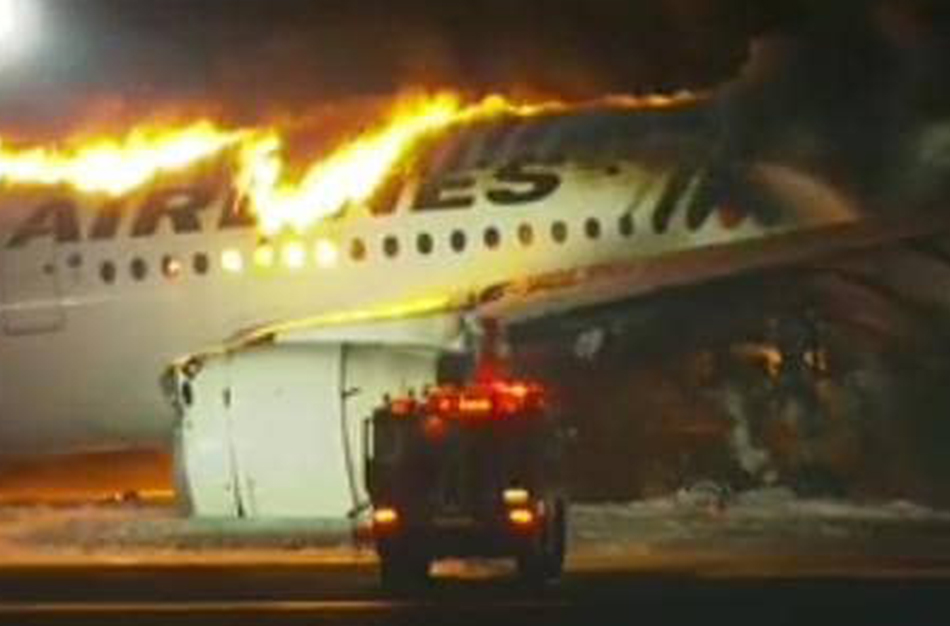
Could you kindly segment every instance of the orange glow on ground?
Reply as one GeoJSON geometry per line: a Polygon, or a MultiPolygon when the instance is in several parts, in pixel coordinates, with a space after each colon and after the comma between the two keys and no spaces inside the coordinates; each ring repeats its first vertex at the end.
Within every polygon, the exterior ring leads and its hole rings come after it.
{"type": "Polygon", "coordinates": [[[21,502],[44,502],[109,501],[125,498],[169,502],[173,499],[172,468],[170,454],[153,450],[130,451],[67,455],[11,462],[0,467],[0,503],[21,502]]]}

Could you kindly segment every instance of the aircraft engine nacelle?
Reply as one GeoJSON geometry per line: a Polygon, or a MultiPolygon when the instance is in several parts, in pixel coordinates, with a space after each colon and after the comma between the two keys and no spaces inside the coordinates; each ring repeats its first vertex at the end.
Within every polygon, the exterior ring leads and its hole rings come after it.
{"type": "Polygon", "coordinates": [[[188,513],[201,517],[234,518],[304,518],[343,519],[364,501],[361,459],[361,423],[385,394],[403,394],[435,382],[439,360],[449,350],[457,350],[460,324],[451,316],[438,316],[362,326],[290,332],[182,359],[170,369],[169,383],[180,417],[175,434],[177,492],[188,513]]]}

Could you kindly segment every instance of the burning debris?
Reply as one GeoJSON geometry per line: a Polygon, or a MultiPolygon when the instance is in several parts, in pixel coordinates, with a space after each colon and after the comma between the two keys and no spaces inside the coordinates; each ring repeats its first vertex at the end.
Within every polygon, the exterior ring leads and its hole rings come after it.
{"type": "Polygon", "coordinates": [[[560,400],[565,417],[576,432],[572,464],[586,470],[572,477],[574,492],[583,500],[625,500],[658,497],[707,483],[737,495],[749,490],[786,488],[801,497],[842,498],[865,503],[902,499],[943,507],[950,501],[947,479],[950,468],[940,442],[946,441],[948,394],[947,321],[950,299],[934,286],[948,281],[948,268],[938,249],[893,249],[869,257],[743,279],[735,278],[633,304],[623,320],[594,329],[564,320],[525,333],[514,346],[519,366],[540,376],[560,400]],[[595,352],[586,344],[599,335],[595,352]]]}

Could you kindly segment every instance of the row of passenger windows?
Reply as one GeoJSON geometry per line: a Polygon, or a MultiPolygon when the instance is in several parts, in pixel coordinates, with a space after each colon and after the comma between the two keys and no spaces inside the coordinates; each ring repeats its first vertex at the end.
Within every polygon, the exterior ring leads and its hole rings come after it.
{"type": "MultiPolygon", "coordinates": [[[[184,270],[184,263],[173,256],[167,255],[161,259],[160,272],[166,278],[173,279],[179,277],[184,270]]],[[[129,264],[129,272],[132,278],[137,281],[145,280],[149,274],[149,266],[146,260],[136,257],[129,264]]],[[[191,256],[191,267],[194,274],[199,275],[206,275],[210,269],[210,258],[206,253],[200,252],[191,256]]],[[[104,283],[113,283],[117,279],[118,267],[114,261],[102,261],[99,268],[100,277],[104,283]]],[[[74,267],[78,267],[78,262],[74,267]]]]}
{"type": "MultiPolygon", "coordinates": [[[[457,253],[464,252],[469,244],[468,234],[463,230],[459,229],[451,232],[448,238],[448,248],[457,253]]],[[[502,233],[497,227],[489,226],[481,232],[483,246],[488,249],[497,249],[502,243],[502,233]]],[[[521,246],[528,247],[534,244],[536,236],[534,227],[527,223],[521,223],[516,230],[514,236],[521,246]]],[[[569,237],[569,228],[565,221],[556,221],[551,224],[549,234],[552,241],[558,244],[566,243],[569,237]]],[[[436,244],[432,235],[426,232],[417,234],[415,241],[416,250],[423,255],[428,255],[434,252],[436,244]]],[[[362,261],[368,257],[368,248],[363,239],[357,238],[350,241],[349,256],[353,261],[362,261]]],[[[585,237],[594,241],[602,236],[602,224],[598,218],[589,218],[583,222],[583,230],[585,237]]],[[[390,234],[382,239],[382,254],[392,259],[400,254],[400,239],[390,234]]],[[[624,237],[631,237],[635,231],[632,215],[626,214],[617,219],[617,232],[624,237]]]]}
{"type": "MultiPolygon", "coordinates": [[[[211,269],[211,260],[208,254],[198,251],[185,261],[170,255],[162,257],[158,272],[167,279],[177,278],[184,272],[187,263],[194,275],[207,275],[211,269]]],[[[320,240],[314,250],[317,265],[327,267],[336,264],[338,254],[335,245],[326,240],[320,240]]],[[[245,259],[237,249],[229,249],[222,252],[220,262],[222,270],[231,273],[239,273],[244,270],[245,259]]],[[[288,267],[295,268],[303,267],[308,254],[301,243],[283,248],[282,260],[288,267]]],[[[523,247],[531,247],[536,241],[535,227],[528,223],[521,223],[514,232],[514,239],[523,247]]],[[[129,274],[134,281],[142,281],[148,278],[151,270],[147,261],[139,256],[129,262],[129,274]]],[[[447,240],[449,249],[456,253],[463,253],[469,245],[469,235],[460,228],[451,232],[447,240]]],[[[277,264],[276,252],[269,246],[256,248],[252,258],[254,263],[264,268],[277,264]]],[[[500,230],[494,226],[489,226],[480,233],[484,248],[492,250],[501,246],[503,238],[500,230]]],[[[569,227],[565,221],[553,221],[550,226],[548,235],[555,244],[565,244],[569,238],[569,227]]],[[[434,252],[437,244],[435,238],[429,232],[421,232],[415,238],[415,248],[421,255],[428,255],[434,252]]],[[[369,254],[368,246],[363,238],[354,238],[350,241],[348,253],[351,260],[358,262],[365,260],[369,254]]],[[[100,279],[110,285],[118,279],[120,268],[113,260],[101,261],[99,268],[100,279]]],[[[394,258],[400,254],[401,246],[400,239],[393,235],[387,235],[382,239],[381,252],[385,257],[394,258]]],[[[602,233],[602,222],[596,218],[589,218],[583,222],[583,235],[590,240],[600,239],[602,233]]],[[[619,236],[630,237],[634,232],[634,223],[631,215],[625,214],[618,219],[616,226],[619,236]]],[[[79,253],[73,253],[67,258],[66,265],[77,270],[83,262],[79,253]]],[[[52,266],[47,266],[47,272],[53,272],[52,266]]]]}

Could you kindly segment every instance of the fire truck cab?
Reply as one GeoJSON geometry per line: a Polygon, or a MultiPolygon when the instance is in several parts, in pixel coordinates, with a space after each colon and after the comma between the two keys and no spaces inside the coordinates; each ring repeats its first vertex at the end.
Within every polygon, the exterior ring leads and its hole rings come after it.
{"type": "Polygon", "coordinates": [[[562,488],[559,437],[546,405],[542,386],[531,382],[493,381],[459,386],[445,385],[426,390],[421,397],[387,398],[364,424],[365,481],[372,507],[372,536],[380,560],[383,585],[400,586],[427,580],[431,561],[446,557],[515,557],[521,578],[538,583],[559,577],[563,566],[567,517],[567,500],[562,488]]]}

